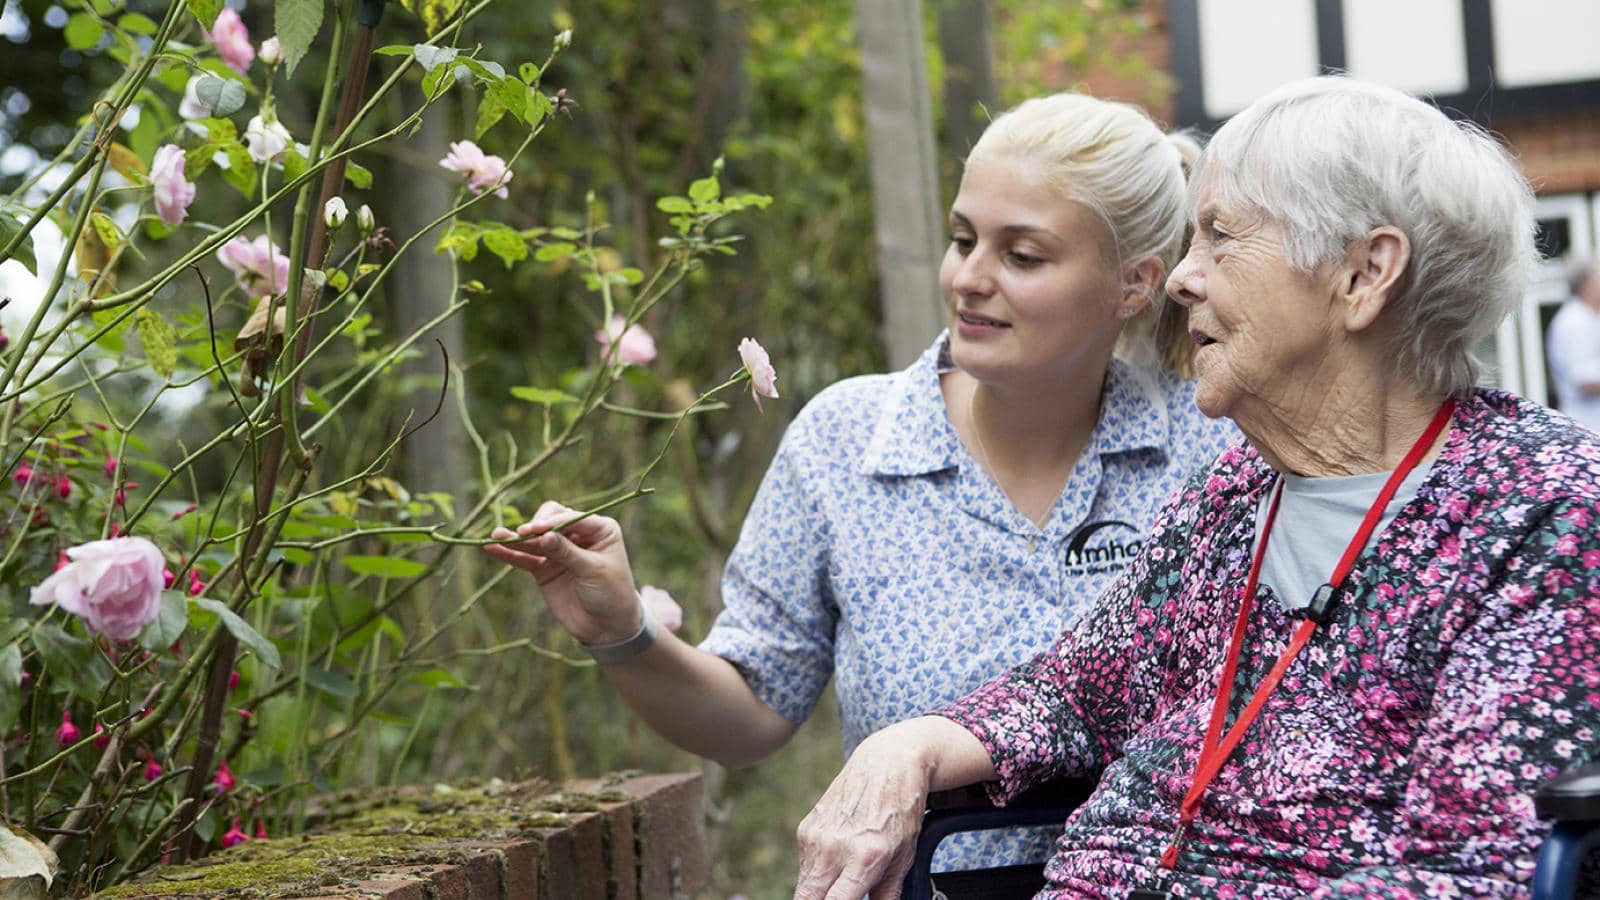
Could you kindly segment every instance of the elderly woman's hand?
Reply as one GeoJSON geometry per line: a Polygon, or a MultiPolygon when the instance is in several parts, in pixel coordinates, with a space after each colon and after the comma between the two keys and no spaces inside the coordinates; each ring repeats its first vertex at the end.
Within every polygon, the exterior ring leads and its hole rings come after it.
{"type": "Polygon", "coordinates": [[[971,733],[950,719],[928,716],[897,723],[870,736],[857,747],[840,773],[797,829],[801,856],[795,900],[894,900],[900,896],[902,881],[911,863],[928,793],[992,778],[994,769],[985,749],[971,733]]]}
{"type": "Polygon", "coordinates": [[[528,535],[528,539],[514,543],[484,545],[485,553],[504,562],[533,574],[559,623],[581,643],[597,645],[626,640],[639,630],[642,619],[620,526],[612,517],[588,516],[555,533],[549,530],[581,514],[552,500],[541,505],[533,518],[516,529],[495,528],[491,536],[497,539],[528,535]]]}

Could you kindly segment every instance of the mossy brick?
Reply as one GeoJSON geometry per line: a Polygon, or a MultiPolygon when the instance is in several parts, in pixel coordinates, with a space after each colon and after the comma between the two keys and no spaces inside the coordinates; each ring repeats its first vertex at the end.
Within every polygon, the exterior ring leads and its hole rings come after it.
{"type": "Polygon", "coordinates": [[[607,874],[604,850],[604,828],[601,813],[577,813],[568,815],[564,829],[543,831],[545,842],[544,864],[540,880],[544,897],[550,900],[608,900],[606,890],[607,874]]]}
{"type": "Polygon", "coordinates": [[[636,800],[597,779],[570,782],[567,789],[595,796],[602,822],[602,848],[607,869],[606,896],[612,900],[633,900],[638,897],[633,808],[636,800]]]}
{"type": "Polygon", "coordinates": [[[636,776],[617,785],[618,789],[637,798],[634,808],[635,846],[639,855],[636,864],[639,875],[638,896],[646,900],[662,900],[691,895],[705,884],[710,871],[705,832],[703,787],[699,773],[636,776]]]}
{"type": "Polygon", "coordinates": [[[495,846],[476,841],[450,841],[420,846],[419,852],[437,853],[447,858],[458,860],[457,867],[462,870],[467,880],[469,893],[473,900],[499,900],[501,894],[500,863],[495,846]]]}
{"type": "Polygon", "coordinates": [[[352,882],[349,886],[364,898],[378,897],[384,900],[426,900],[425,882],[421,880],[400,880],[365,881],[352,882]]]}

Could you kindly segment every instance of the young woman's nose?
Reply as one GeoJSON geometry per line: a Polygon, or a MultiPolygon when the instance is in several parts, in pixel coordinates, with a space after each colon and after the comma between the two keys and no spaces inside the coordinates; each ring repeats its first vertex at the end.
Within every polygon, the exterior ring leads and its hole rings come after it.
{"type": "Polygon", "coordinates": [[[974,248],[961,260],[951,284],[957,292],[964,295],[980,295],[990,293],[993,289],[993,279],[990,268],[991,261],[988,253],[980,248],[974,248]]]}

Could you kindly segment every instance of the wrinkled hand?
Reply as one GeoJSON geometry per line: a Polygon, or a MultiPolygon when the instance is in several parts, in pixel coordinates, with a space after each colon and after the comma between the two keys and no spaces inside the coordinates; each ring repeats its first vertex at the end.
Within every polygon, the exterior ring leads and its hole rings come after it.
{"type": "Polygon", "coordinates": [[[549,530],[581,514],[552,500],[542,504],[533,518],[516,529],[496,528],[490,535],[497,539],[528,535],[528,539],[514,543],[484,545],[485,552],[496,559],[533,574],[559,623],[577,639],[585,644],[604,644],[625,640],[637,632],[642,622],[621,528],[613,518],[590,515],[557,533],[549,530]]]}
{"type": "Polygon", "coordinates": [[[857,748],[818,803],[802,821],[797,832],[801,857],[795,900],[895,900],[901,896],[901,884],[911,864],[930,782],[929,770],[921,755],[896,736],[897,727],[873,734],[857,748]]]}

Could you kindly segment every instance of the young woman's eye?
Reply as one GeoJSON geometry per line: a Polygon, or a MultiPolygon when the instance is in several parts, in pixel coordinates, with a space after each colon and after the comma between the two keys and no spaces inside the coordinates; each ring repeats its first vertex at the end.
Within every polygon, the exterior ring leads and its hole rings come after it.
{"type": "Polygon", "coordinates": [[[1024,252],[1012,251],[1009,255],[1014,263],[1023,268],[1031,268],[1043,262],[1042,258],[1024,252]]]}
{"type": "Polygon", "coordinates": [[[952,234],[949,239],[951,244],[961,255],[965,255],[971,252],[975,245],[975,240],[969,236],[957,234],[952,234]]]}

